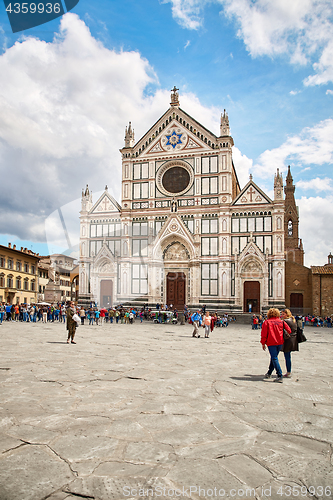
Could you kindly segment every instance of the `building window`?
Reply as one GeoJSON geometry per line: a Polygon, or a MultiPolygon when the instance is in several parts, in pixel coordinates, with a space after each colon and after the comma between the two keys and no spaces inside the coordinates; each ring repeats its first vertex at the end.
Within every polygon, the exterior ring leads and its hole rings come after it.
{"type": "Polygon", "coordinates": [[[218,255],[218,238],[216,237],[208,238],[210,237],[203,237],[205,238],[201,238],[201,255],[204,256],[214,256],[218,255]]]}
{"type": "Polygon", "coordinates": [[[143,264],[132,264],[132,294],[139,294],[144,295],[148,293],[148,266],[143,264]]]}
{"type": "Polygon", "coordinates": [[[201,264],[201,295],[210,296],[214,296],[218,295],[218,265],[216,262],[211,264],[201,264]]]}
{"type": "Polygon", "coordinates": [[[8,269],[11,269],[12,270],[14,266],[13,265],[13,261],[12,259],[8,259],[7,264],[8,269]]]}
{"type": "Polygon", "coordinates": [[[33,279],[31,282],[31,291],[35,291],[35,282],[33,279]]]}
{"type": "Polygon", "coordinates": [[[7,287],[9,288],[13,288],[13,276],[11,275],[10,274],[7,278],[7,287]]]}
{"type": "Polygon", "coordinates": [[[291,237],[293,236],[293,224],[292,220],[289,220],[288,223],[288,236],[291,237]]]}
{"type": "Polygon", "coordinates": [[[4,287],[5,279],[3,274],[1,275],[0,276],[0,287],[4,287]]]}
{"type": "Polygon", "coordinates": [[[213,173],[217,173],[218,171],[218,157],[216,156],[213,156],[209,157],[203,157],[201,161],[201,172],[202,174],[213,173]]]}
{"type": "Polygon", "coordinates": [[[98,253],[102,247],[102,240],[98,240],[94,241],[90,241],[90,256],[94,256],[98,254],[98,253]]]}
{"type": "Polygon", "coordinates": [[[134,239],[132,241],[132,255],[133,257],[140,256],[147,256],[148,254],[148,240],[144,240],[134,239]]]}
{"type": "Polygon", "coordinates": [[[31,274],[35,274],[35,266],[33,265],[31,265],[31,274]]]}
{"type": "Polygon", "coordinates": [[[266,253],[267,249],[269,254],[272,254],[272,237],[270,236],[264,236],[264,253],[266,253]]]}
{"type": "Polygon", "coordinates": [[[133,199],[144,199],[148,198],[148,192],[149,184],[148,182],[144,182],[142,183],[134,183],[133,186],[133,199]]]}
{"type": "Polygon", "coordinates": [[[183,221],[186,226],[193,235],[194,233],[194,219],[183,219],[183,221]]]}
{"type": "Polygon", "coordinates": [[[120,236],[121,234],[121,224],[119,223],[113,223],[111,224],[91,224],[90,229],[90,235],[92,238],[99,237],[109,237],[120,236]]]}
{"type": "Polygon", "coordinates": [[[4,257],[0,257],[0,267],[4,268],[5,266],[5,259],[4,257]]]}
{"type": "Polygon", "coordinates": [[[232,252],[233,256],[236,252],[238,254],[242,252],[246,246],[248,242],[248,237],[246,236],[240,236],[242,237],[236,236],[232,236],[232,252]]]}
{"type": "Polygon", "coordinates": [[[143,179],[148,179],[149,175],[148,163],[143,163],[141,164],[134,164],[133,167],[133,178],[134,180],[143,179]]]}
{"type": "Polygon", "coordinates": [[[21,262],[20,261],[16,261],[16,271],[19,271],[20,272],[22,268],[21,262]]]}
{"type": "Polygon", "coordinates": [[[162,227],[165,221],[166,220],[155,220],[155,237],[158,234],[162,227]]]}
{"type": "Polygon", "coordinates": [[[132,222],[132,236],[148,236],[148,222],[132,222]]]}
{"type": "Polygon", "coordinates": [[[16,279],[16,287],[17,289],[21,289],[21,279],[22,278],[18,277],[16,279]]]}
{"type": "Polygon", "coordinates": [[[26,279],[24,281],[24,290],[27,290],[25,291],[29,290],[29,281],[30,280],[26,279]]]}
{"type": "Polygon", "coordinates": [[[107,243],[110,250],[112,254],[116,257],[120,256],[121,254],[121,244],[120,240],[109,240],[107,243]]]}
{"type": "Polygon", "coordinates": [[[24,263],[24,271],[25,273],[29,273],[29,264],[28,263],[24,263]]]}
{"type": "Polygon", "coordinates": [[[205,177],[201,179],[201,192],[203,195],[214,194],[218,194],[218,177],[205,177]]]}
{"type": "Polygon", "coordinates": [[[238,233],[239,231],[239,219],[237,218],[233,218],[232,221],[232,232],[238,233]]]}
{"type": "Polygon", "coordinates": [[[215,219],[202,219],[201,224],[201,230],[202,234],[207,234],[218,233],[218,220],[217,218],[215,219]]]}

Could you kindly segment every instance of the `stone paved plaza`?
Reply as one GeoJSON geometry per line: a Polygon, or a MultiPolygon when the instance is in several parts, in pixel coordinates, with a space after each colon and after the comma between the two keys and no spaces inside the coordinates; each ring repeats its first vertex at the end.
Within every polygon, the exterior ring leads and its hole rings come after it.
{"type": "MultiPolygon", "coordinates": [[[[63,500],[82,498],[101,500],[133,498],[254,498],[258,499],[317,498],[333,498],[333,468],[332,449],[333,439],[332,358],[333,330],[306,328],[305,333],[308,339],[293,356],[293,378],[278,384],[262,378],[268,367],[269,354],[262,351],[259,341],[260,332],[251,330],[250,326],[232,324],[227,328],[216,328],[209,339],[191,337],[192,326],[140,324],[127,325],[79,326],[76,337],[77,345],[66,344],[65,326],[61,324],[26,324],[5,322],[1,327],[0,392],[0,500],[63,500]]],[[[279,357],[284,370],[283,355],[279,357]]]]}

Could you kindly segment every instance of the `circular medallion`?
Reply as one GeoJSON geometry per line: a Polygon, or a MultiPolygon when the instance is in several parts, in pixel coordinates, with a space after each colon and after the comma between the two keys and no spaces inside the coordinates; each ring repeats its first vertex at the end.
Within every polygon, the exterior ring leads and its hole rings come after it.
{"type": "Polygon", "coordinates": [[[225,196],[222,197],[222,202],[226,203],[225,202],[227,201],[227,197],[225,196]]]}
{"type": "Polygon", "coordinates": [[[160,167],[157,173],[156,180],[158,189],[166,196],[175,195],[181,195],[186,193],[192,185],[194,181],[194,175],[193,168],[188,163],[178,160],[167,162],[160,167]]]}
{"type": "Polygon", "coordinates": [[[189,172],[185,169],[179,166],[174,166],[167,170],[164,174],[162,178],[162,184],[165,190],[171,193],[178,193],[184,191],[187,187],[190,181],[190,177],[189,172]]]}

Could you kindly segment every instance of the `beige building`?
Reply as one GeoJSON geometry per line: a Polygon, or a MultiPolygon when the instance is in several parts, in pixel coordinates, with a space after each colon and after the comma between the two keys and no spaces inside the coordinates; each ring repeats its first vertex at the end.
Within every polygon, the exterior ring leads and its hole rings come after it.
{"type": "Polygon", "coordinates": [[[39,255],[32,252],[32,251],[22,247],[19,251],[15,246],[9,243],[7,247],[0,244],[0,302],[7,302],[11,304],[22,303],[37,303],[38,278],[37,269],[38,269],[39,255]]]}
{"type": "Polygon", "coordinates": [[[170,107],[136,143],[131,125],[125,131],[125,146],[121,149],[122,161],[122,199],[120,204],[110,195],[107,189],[94,204],[88,186],[82,194],[82,208],[80,214],[80,301],[88,303],[92,300],[104,306],[120,303],[141,304],[171,303],[179,309],[185,304],[193,308],[205,303],[211,309],[235,312],[258,312],[273,306],[283,306],[285,297],[284,204],[282,176],[277,172],[274,182],[274,199],[270,199],[251,178],[241,190],[232,156],[233,139],[230,134],[228,115],[224,112],[221,116],[219,136],[208,130],[180,107],[178,92],[173,88],[170,107]]]}

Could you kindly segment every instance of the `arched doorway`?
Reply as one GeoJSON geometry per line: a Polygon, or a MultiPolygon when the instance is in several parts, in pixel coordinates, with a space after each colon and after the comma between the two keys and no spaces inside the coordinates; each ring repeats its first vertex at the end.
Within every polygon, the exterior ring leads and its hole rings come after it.
{"type": "Polygon", "coordinates": [[[166,277],[167,295],[167,303],[169,307],[172,303],[174,310],[175,308],[179,311],[182,311],[184,307],[185,303],[186,293],[185,295],[186,287],[186,278],[184,273],[180,272],[169,272],[166,277]]]}
{"type": "Polygon", "coordinates": [[[244,312],[259,313],[260,311],[260,281],[244,281],[244,291],[243,310],[244,312]]]}

